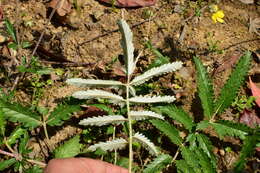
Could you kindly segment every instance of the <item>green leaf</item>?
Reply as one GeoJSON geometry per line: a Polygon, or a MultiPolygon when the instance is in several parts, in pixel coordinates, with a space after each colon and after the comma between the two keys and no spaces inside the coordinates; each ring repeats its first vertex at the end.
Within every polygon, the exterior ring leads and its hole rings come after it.
{"type": "Polygon", "coordinates": [[[198,92],[202,105],[204,113],[204,117],[205,115],[209,120],[211,117],[214,113],[214,107],[213,94],[214,94],[212,82],[208,75],[208,74],[205,68],[200,60],[196,57],[194,57],[195,66],[196,66],[197,75],[197,80],[198,92]]]}
{"type": "Polygon", "coordinates": [[[235,163],[234,172],[238,173],[243,171],[244,167],[248,160],[246,159],[251,156],[252,156],[255,150],[256,144],[257,144],[257,140],[259,140],[260,139],[260,135],[253,135],[251,136],[247,136],[244,141],[242,147],[242,151],[241,149],[239,160],[235,163]]]}
{"type": "Polygon", "coordinates": [[[13,43],[9,43],[7,47],[10,49],[10,48],[14,50],[17,50],[18,48],[18,47],[17,43],[11,42],[13,43]]]}
{"type": "Polygon", "coordinates": [[[167,115],[171,118],[183,124],[185,128],[189,130],[190,132],[192,129],[192,128],[194,125],[192,118],[181,108],[178,108],[174,105],[169,105],[167,106],[161,106],[154,108],[157,110],[162,113],[166,114],[167,115]]]}
{"type": "Polygon", "coordinates": [[[0,162],[0,171],[2,171],[11,166],[15,163],[16,163],[16,159],[14,158],[0,162]]]}
{"type": "Polygon", "coordinates": [[[39,121],[39,116],[33,112],[29,111],[29,109],[18,104],[10,104],[12,103],[4,102],[1,98],[0,100],[0,109],[1,107],[4,114],[4,115],[7,119],[13,122],[18,122],[22,123],[25,127],[34,128],[41,125],[41,121],[39,121]]]}
{"type": "Polygon", "coordinates": [[[251,57],[251,53],[249,52],[250,51],[246,52],[244,56],[241,57],[235,68],[232,72],[229,78],[222,89],[220,95],[217,100],[216,103],[215,112],[217,113],[221,113],[232,104],[233,101],[236,97],[238,92],[241,85],[243,85],[245,77],[247,74],[248,70],[250,66],[251,57]]]}
{"type": "Polygon", "coordinates": [[[8,19],[5,19],[4,22],[5,25],[8,33],[17,44],[17,40],[16,33],[15,29],[11,23],[8,19]]]}
{"type": "Polygon", "coordinates": [[[220,137],[221,138],[223,138],[225,136],[239,137],[241,139],[245,139],[245,137],[250,131],[251,133],[251,129],[245,125],[240,123],[236,123],[229,121],[222,120],[222,121],[215,122],[211,122],[210,124],[216,131],[220,137]]]}
{"type": "Polygon", "coordinates": [[[161,155],[160,155],[156,158],[149,164],[146,167],[143,172],[144,173],[150,173],[161,172],[165,167],[171,163],[172,159],[173,158],[169,155],[167,154],[163,154],[161,155]]]}
{"type": "Polygon", "coordinates": [[[178,172],[179,173],[195,173],[195,171],[189,166],[185,160],[176,160],[176,165],[178,172]]]}
{"type": "Polygon", "coordinates": [[[156,57],[156,58],[148,67],[148,69],[155,68],[153,67],[158,67],[164,64],[170,63],[170,58],[166,56],[163,56],[157,49],[153,47],[150,41],[147,41],[145,44],[146,47],[151,50],[156,57]]]}
{"type": "Polygon", "coordinates": [[[4,114],[1,108],[0,109],[0,140],[2,136],[3,138],[5,135],[5,131],[6,121],[4,117],[4,114]]]}
{"type": "Polygon", "coordinates": [[[73,112],[76,112],[82,109],[80,107],[79,105],[61,105],[63,104],[59,105],[54,109],[54,112],[53,110],[48,118],[47,123],[47,124],[51,126],[59,126],[63,124],[65,120],[68,120],[71,116],[73,112]]]}
{"type": "Polygon", "coordinates": [[[21,43],[21,47],[24,49],[29,47],[33,44],[29,43],[31,42],[25,41],[21,43]]]}
{"type": "Polygon", "coordinates": [[[80,136],[78,135],[76,136],[71,139],[67,141],[62,145],[55,149],[54,152],[55,158],[66,158],[73,157],[79,154],[81,150],[82,144],[80,144],[80,136]]]}
{"type": "Polygon", "coordinates": [[[26,170],[25,169],[25,173],[43,173],[43,170],[37,166],[35,164],[34,166],[26,170]]]}
{"type": "Polygon", "coordinates": [[[22,138],[20,137],[26,133],[26,130],[22,128],[18,128],[14,130],[9,137],[8,136],[7,143],[8,145],[12,145],[16,143],[17,141],[17,139],[22,138]]]}
{"type": "Polygon", "coordinates": [[[180,146],[181,144],[182,146],[182,139],[179,134],[179,131],[173,126],[168,123],[168,122],[160,120],[154,119],[155,120],[150,120],[151,123],[165,135],[168,136],[173,143],[180,146]]]}
{"type": "Polygon", "coordinates": [[[197,173],[201,173],[200,166],[198,161],[199,159],[194,151],[189,149],[190,148],[184,147],[179,148],[181,149],[181,152],[182,156],[189,166],[193,168],[193,170],[197,173]]]}
{"type": "Polygon", "coordinates": [[[213,168],[216,168],[216,158],[214,154],[213,153],[213,146],[211,142],[207,136],[203,134],[196,134],[196,136],[200,150],[201,148],[202,150],[207,156],[208,157],[210,158],[210,162],[212,163],[213,168]]]}
{"type": "Polygon", "coordinates": [[[210,163],[212,163],[210,159],[207,157],[206,153],[205,153],[200,149],[198,148],[193,151],[196,153],[197,157],[203,173],[216,173],[216,171],[215,167],[210,163]]]}
{"type": "Polygon", "coordinates": [[[208,120],[204,120],[204,121],[199,122],[196,127],[196,130],[203,130],[207,128],[208,128],[209,124],[210,125],[208,120]]]}

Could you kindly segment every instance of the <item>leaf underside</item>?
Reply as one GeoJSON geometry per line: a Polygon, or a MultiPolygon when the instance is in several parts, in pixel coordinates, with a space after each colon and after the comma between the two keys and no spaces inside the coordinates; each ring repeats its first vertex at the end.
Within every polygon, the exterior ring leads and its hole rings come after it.
{"type": "Polygon", "coordinates": [[[132,97],[128,100],[131,102],[138,103],[151,103],[166,102],[170,103],[171,102],[175,101],[177,99],[173,96],[135,96],[137,97],[132,97]]]}
{"type": "Polygon", "coordinates": [[[151,118],[155,118],[162,119],[163,121],[164,117],[163,116],[154,112],[150,111],[130,111],[130,113],[129,113],[132,119],[137,120],[141,120],[151,118]]]}
{"type": "Polygon", "coordinates": [[[89,151],[94,151],[98,149],[99,148],[100,148],[104,151],[111,151],[125,148],[128,142],[124,139],[122,138],[118,138],[120,139],[115,139],[111,141],[103,142],[98,143],[93,145],[88,148],[89,151]]]}
{"type": "Polygon", "coordinates": [[[135,133],[134,137],[133,135],[133,140],[137,141],[143,145],[149,152],[150,154],[154,155],[158,155],[158,152],[154,144],[146,137],[142,134],[138,132],[139,133],[135,133]]]}
{"type": "Polygon", "coordinates": [[[139,85],[143,83],[156,76],[159,76],[163,74],[175,71],[181,68],[182,66],[182,62],[172,62],[174,63],[170,63],[162,65],[163,66],[153,68],[140,75],[136,77],[131,81],[131,85],[139,85]]]}
{"type": "Polygon", "coordinates": [[[111,86],[122,85],[124,84],[118,81],[106,80],[87,79],[75,78],[70,78],[72,79],[67,79],[66,82],[67,84],[72,85],[79,87],[83,87],[98,86],[111,86]]]}
{"type": "Polygon", "coordinates": [[[128,120],[121,115],[107,115],[105,116],[92,117],[90,118],[84,119],[79,122],[80,125],[87,125],[85,126],[89,125],[94,126],[92,125],[101,126],[109,124],[119,124],[123,123],[128,120]]]}

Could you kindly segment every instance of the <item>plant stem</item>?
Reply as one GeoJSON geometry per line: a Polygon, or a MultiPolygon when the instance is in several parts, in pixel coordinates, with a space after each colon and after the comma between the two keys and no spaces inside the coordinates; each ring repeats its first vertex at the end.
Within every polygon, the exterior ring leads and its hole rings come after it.
{"type": "Polygon", "coordinates": [[[49,138],[47,128],[45,120],[43,123],[43,127],[45,135],[47,139],[47,143],[49,144],[49,138]]]}
{"type": "Polygon", "coordinates": [[[129,84],[130,78],[128,75],[128,78],[126,88],[126,98],[127,114],[128,118],[129,134],[129,168],[128,166],[129,173],[131,173],[132,167],[133,158],[132,143],[132,120],[130,114],[130,110],[129,95],[129,84]]]}

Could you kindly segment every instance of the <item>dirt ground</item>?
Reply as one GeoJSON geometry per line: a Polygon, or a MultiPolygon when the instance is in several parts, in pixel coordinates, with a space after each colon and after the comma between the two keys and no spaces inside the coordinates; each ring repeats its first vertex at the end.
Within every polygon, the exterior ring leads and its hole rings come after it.
{"type": "MultiPolygon", "coordinates": [[[[69,95],[76,89],[65,85],[64,80],[70,77],[74,77],[107,79],[117,77],[117,71],[112,69],[118,68],[119,62],[113,63],[114,59],[123,53],[120,44],[120,35],[118,31],[117,20],[124,18],[132,27],[136,55],[142,51],[137,73],[141,71],[156,57],[151,51],[145,48],[145,41],[150,40],[153,46],[160,50],[163,55],[167,55],[173,61],[183,61],[185,67],[180,71],[175,73],[179,78],[170,76],[160,79],[159,84],[169,87],[169,82],[164,83],[163,80],[171,80],[181,86],[181,89],[170,89],[179,96],[178,103],[184,106],[187,111],[192,111],[192,101],[195,96],[196,89],[195,80],[195,71],[192,58],[195,54],[202,59],[214,79],[216,94],[232,70],[233,62],[248,49],[253,52],[254,59],[249,73],[256,84],[260,87],[260,36],[253,32],[249,32],[250,21],[260,17],[260,5],[256,3],[248,5],[236,0],[222,0],[218,3],[218,7],[225,12],[224,23],[214,23],[211,18],[212,14],[207,6],[212,3],[204,0],[199,6],[196,1],[178,0],[159,0],[154,6],[142,8],[115,8],[95,0],[77,0],[77,7],[73,6],[72,11],[65,16],[61,17],[56,13],[49,24],[48,19],[51,12],[48,0],[1,0],[4,18],[8,18],[18,30],[19,39],[33,43],[32,49],[20,50],[18,58],[11,58],[4,61],[9,75],[9,80],[1,83],[1,88],[12,88],[17,76],[13,67],[21,63],[20,56],[30,56],[42,32],[44,32],[43,38],[36,53],[39,57],[40,62],[45,66],[62,68],[64,72],[63,77],[54,78],[54,85],[45,87],[40,104],[51,107],[57,105],[56,101],[69,95]],[[200,14],[196,14],[196,8],[200,9],[200,14]]],[[[51,137],[51,150],[60,142],[81,131],[81,129],[67,124],[65,127],[51,137]]],[[[226,153],[223,148],[219,148],[222,162],[223,170],[227,170],[237,157],[237,153],[226,153]]],[[[20,82],[17,86],[17,99],[23,102],[30,102],[31,96],[20,82]]],[[[38,156],[41,149],[38,142],[32,140],[31,144],[34,149],[34,154],[38,156]]],[[[220,118],[238,120],[230,111],[220,118]]],[[[2,23],[0,31],[4,32],[2,23]]],[[[72,5],[75,1],[71,0],[72,5]]]]}

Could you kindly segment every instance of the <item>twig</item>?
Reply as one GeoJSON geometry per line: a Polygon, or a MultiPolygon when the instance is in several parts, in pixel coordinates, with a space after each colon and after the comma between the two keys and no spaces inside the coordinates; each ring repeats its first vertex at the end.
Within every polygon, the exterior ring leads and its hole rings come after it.
{"type": "Polygon", "coordinates": [[[60,65],[68,67],[81,67],[92,66],[96,64],[97,63],[91,63],[77,62],[55,62],[53,61],[39,60],[43,63],[56,65],[60,65]]]}

